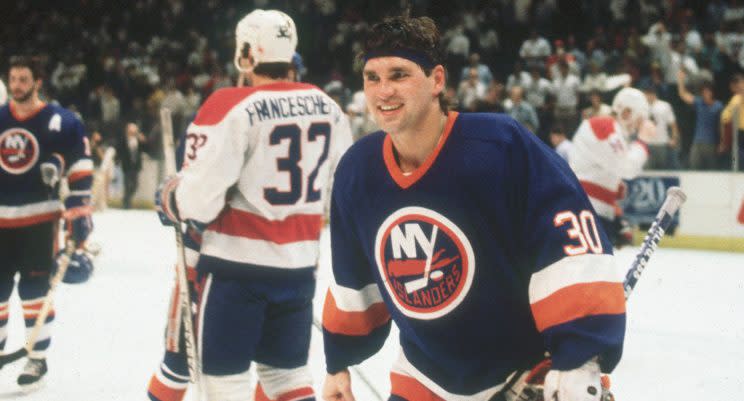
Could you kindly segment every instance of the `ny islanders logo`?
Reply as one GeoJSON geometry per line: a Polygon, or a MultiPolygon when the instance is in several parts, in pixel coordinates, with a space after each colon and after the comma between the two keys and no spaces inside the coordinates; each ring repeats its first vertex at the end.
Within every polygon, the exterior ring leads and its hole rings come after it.
{"type": "Polygon", "coordinates": [[[17,128],[11,128],[0,134],[0,167],[9,173],[19,175],[25,173],[33,167],[38,159],[39,155],[39,145],[34,135],[25,129],[17,128]]]}
{"type": "Polygon", "coordinates": [[[455,309],[467,295],[472,284],[475,268],[474,253],[468,240],[460,229],[452,222],[437,212],[422,207],[406,207],[395,212],[384,221],[377,232],[375,248],[377,266],[392,300],[403,314],[412,318],[427,320],[443,316],[455,309]]]}

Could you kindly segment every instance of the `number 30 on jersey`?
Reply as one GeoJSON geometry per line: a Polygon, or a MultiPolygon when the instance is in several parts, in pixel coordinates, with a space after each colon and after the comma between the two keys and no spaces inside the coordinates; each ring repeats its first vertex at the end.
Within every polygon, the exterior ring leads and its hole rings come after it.
{"type": "Polygon", "coordinates": [[[578,216],[572,211],[564,211],[557,213],[554,219],[554,226],[557,227],[568,225],[567,234],[574,244],[564,245],[564,253],[569,256],[573,256],[585,254],[590,251],[596,254],[601,254],[603,251],[600,235],[596,225],[594,214],[588,210],[582,210],[578,216]]]}

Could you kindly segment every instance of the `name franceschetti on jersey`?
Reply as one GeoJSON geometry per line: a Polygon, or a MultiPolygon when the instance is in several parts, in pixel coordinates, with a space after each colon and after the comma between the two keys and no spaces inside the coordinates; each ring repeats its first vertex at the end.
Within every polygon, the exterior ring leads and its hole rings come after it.
{"type": "Polygon", "coordinates": [[[323,96],[317,94],[315,95],[295,95],[276,97],[258,99],[249,103],[244,109],[248,114],[251,126],[255,120],[262,122],[266,120],[279,119],[293,117],[317,115],[329,115],[332,109],[323,96]]]}

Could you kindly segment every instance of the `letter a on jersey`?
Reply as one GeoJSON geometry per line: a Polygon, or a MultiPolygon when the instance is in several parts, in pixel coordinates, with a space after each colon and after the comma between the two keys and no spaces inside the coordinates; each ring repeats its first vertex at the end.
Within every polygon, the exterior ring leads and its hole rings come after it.
{"type": "Polygon", "coordinates": [[[434,319],[445,315],[457,307],[467,295],[471,286],[475,269],[474,253],[468,240],[457,226],[439,213],[420,207],[405,207],[391,214],[378,229],[375,247],[377,266],[392,300],[401,312],[408,317],[426,320],[434,319]]]}

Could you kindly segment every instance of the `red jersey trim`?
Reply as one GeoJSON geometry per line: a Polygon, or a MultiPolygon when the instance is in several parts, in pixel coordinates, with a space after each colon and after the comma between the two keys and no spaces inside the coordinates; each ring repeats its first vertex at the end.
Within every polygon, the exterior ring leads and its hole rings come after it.
{"type": "Polygon", "coordinates": [[[90,177],[94,173],[90,170],[81,170],[79,171],[74,172],[68,176],[68,182],[71,183],[75,182],[84,178],[90,177]]]}
{"type": "Polygon", "coordinates": [[[45,108],[47,104],[42,101],[40,106],[26,117],[22,118],[17,114],[14,105],[15,101],[11,101],[7,104],[9,104],[9,108],[10,112],[14,119],[19,122],[23,122],[31,119],[36,116],[39,112],[45,108]]]}
{"type": "Polygon", "coordinates": [[[406,376],[395,372],[390,372],[391,390],[391,394],[407,400],[426,401],[447,401],[438,396],[413,377],[406,376]]]}
{"type": "Polygon", "coordinates": [[[606,140],[609,136],[615,132],[614,121],[611,117],[604,116],[600,117],[595,117],[588,120],[594,134],[600,140],[606,140]]]}
{"type": "Polygon", "coordinates": [[[297,389],[286,392],[278,396],[275,401],[295,401],[304,400],[314,396],[313,389],[310,387],[304,387],[297,389]]]}
{"type": "Polygon", "coordinates": [[[744,225],[744,199],[742,199],[742,203],[738,214],[738,222],[743,225],[744,225]]]}
{"type": "Polygon", "coordinates": [[[391,136],[387,134],[384,140],[383,147],[383,158],[390,175],[399,187],[406,189],[416,183],[419,179],[425,175],[428,170],[433,164],[447,140],[451,132],[453,126],[459,114],[458,112],[449,112],[442,137],[432,153],[428,156],[424,163],[410,174],[406,175],[401,171],[395,157],[391,136]]]}
{"type": "Polygon", "coordinates": [[[580,183],[589,197],[597,199],[607,204],[614,205],[616,201],[620,197],[620,193],[616,191],[613,191],[594,183],[588,181],[580,180],[580,183]]]}
{"type": "Polygon", "coordinates": [[[224,88],[214,92],[200,108],[194,120],[194,124],[205,126],[206,125],[215,125],[221,122],[232,108],[251,94],[262,91],[285,91],[305,89],[313,89],[318,87],[310,84],[280,81],[282,82],[278,82],[254,87],[228,88],[224,88]]]}
{"type": "Polygon", "coordinates": [[[29,216],[18,218],[0,218],[0,228],[12,228],[28,226],[55,220],[61,216],[61,211],[56,211],[54,212],[46,213],[37,215],[29,216]]]}
{"type": "Polygon", "coordinates": [[[357,312],[351,312],[342,310],[338,307],[331,291],[327,291],[323,312],[323,328],[332,333],[350,336],[364,336],[368,335],[374,330],[386,324],[391,318],[388,310],[385,304],[381,302],[375,303],[369,306],[365,311],[357,312]]]}
{"type": "Polygon", "coordinates": [[[186,389],[176,389],[169,387],[163,383],[162,384],[155,374],[153,375],[149,383],[148,388],[148,393],[154,397],[159,400],[181,400],[185,394],[186,389]]]}
{"type": "Polygon", "coordinates": [[[231,208],[227,208],[215,222],[209,225],[208,229],[222,234],[272,242],[278,244],[285,244],[303,241],[319,241],[323,223],[323,216],[319,214],[301,214],[291,215],[282,220],[270,220],[252,213],[231,208]]]}
{"type": "Polygon", "coordinates": [[[561,289],[544,299],[532,304],[531,307],[537,328],[541,332],[551,327],[589,316],[602,315],[616,315],[625,313],[625,300],[623,287],[621,283],[600,282],[591,282],[572,285],[561,289]],[[593,298],[595,302],[586,301],[593,298]]]}

